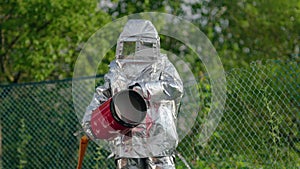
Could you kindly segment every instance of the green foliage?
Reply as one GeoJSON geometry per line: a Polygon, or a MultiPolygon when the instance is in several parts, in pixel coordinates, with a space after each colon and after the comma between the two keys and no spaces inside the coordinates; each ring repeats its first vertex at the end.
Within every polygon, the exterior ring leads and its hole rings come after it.
{"type": "Polygon", "coordinates": [[[72,76],[73,67],[77,57],[85,41],[98,29],[110,20],[110,16],[104,12],[97,8],[97,3],[94,1],[51,0],[42,1],[38,0],[26,1],[7,1],[1,2],[0,11],[1,11],[0,30],[1,47],[0,58],[1,62],[0,69],[0,81],[5,82],[15,82],[37,81],[53,79],[60,79],[72,76]]]}
{"type": "Polygon", "coordinates": [[[297,31],[300,24],[300,3],[296,0],[290,0],[286,1],[278,0],[257,1],[251,0],[235,0],[231,1],[227,0],[225,1],[191,1],[177,2],[166,4],[172,9],[180,4],[181,8],[176,8],[175,13],[173,13],[191,21],[201,29],[207,36],[209,38],[216,49],[226,70],[236,67],[247,66],[251,61],[255,61],[259,59],[276,59],[299,58],[299,32],[297,31]]]}
{"type": "Polygon", "coordinates": [[[29,141],[32,140],[32,136],[28,134],[26,134],[26,128],[25,119],[20,119],[20,123],[21,125],[19,131],[20,142],[19,143],[17,149],[18,154],[19,162],[18,168],[21,169],[25,168],[25,167],[27,163],[28,154],[26,152],[26,146],[28,146],[29,141]]]}
{"type": "MultiPolygon", "coordinates": [[[[16,1],[1,2],[0,39],[1,46],[0,59],[0,79],[3,83],[37,81],[53,79],[60,79],[72,76],[73,66],[82,47],[89,37],[98,29],[110,21],[134,13],[155,11],[160,12],[165,12],[188,19],[201,29],[209,38],[219,54],[225,69],[247,65],[252,61],[263,58],[285,58],[290,57],[299,58],[299,40],[297,31],[300,24],[300,3],[296,0],[283,1],[279,0],[258,2],[253,0],[233,1],[145,1],[128,0],[99,2],[93,1],[76,2],[71,0],[53,1],[41,1],[37,0],[29,1],[16,1]]],[[[162,48],[175,54],[185,56],[194,54],[177,40],[161,36],[162,48]]],[[[99,73],[105,73],[108,69],[107,65],[114,55],[114,49],[112,49],[99,67],[99,73]]],[[[193,64],[194,74],[201,75],[205,72],[200,60],[186,60],[193,64]]]]}
{"type": "MultiPolygon", "coordinates": [[[[78,151],[80,138],[72,135],[81,128],[75,112],[74,111],[71,89],[72,81],[69,80],[57,82],[40,83],[21,85],[0,87],[0,103],[1,131],[2,145],[1,149],[2,154],[1,163],[3,168],[76,168],[78,151]]],[[[90,142],[88,148],[86,155],[84,159],[83,168],[101,168],[102,164],[109,166],[113,166],[113,159],[105,159],[110,153],[98,146],[94,142],[90,142]]],[[[85,86],[91,83],[91,79],[81,79],[81,85],[85,86]]],[[[86,92],[82,91],[81,98],[87,100],[88,98],[86,92]]],[[[101,83],[103,77],[95,79],[101,83]]]]}
{"type": "MultiPolygon", "coordinates": [[[[111,1],[114,5],[113,7],[109,6],[104,3],[103,2],[102,9],[106,11],[107,11],[108,14],[115,18],[119,18],[128,15],[143,12],[150,12],[154,11],[161,12],[165,12],[166,1],[148,0],[137,1],[135,0],[121,0],[115,1],[117,0],[113,0],[111,1]]],[[[177,2],[173,2],[175,3],[178,5],[180,4],[177,2]]]]}
{"type": "MultiPolygon", "coordinates": [[[[299,90],[298,86],[299,82],[299,65],[297,61],[269,61],[265,62],[254,62],[246,69],[236,69],[227,73],[227,97],[225,109],[222,119],[206,145],[198,145],[194,143],[199,142],[201,127],[205,119],[204,119],[210,108],[210,90],[203,88],[208,82],[204,81],[200,85],[203,92],[202,97],[208,97],[203,99],[204,103],[202,110],[192,131],[179,145],[178,150],[182,155],[186,157],[193,167],[198,168],[296,168],[300,166],[300,153],[298,144],[300,137],[299,133],[300,129],[299,117],[299,90]]],[[[180,162],[179,168],[183,166],[180,162]]]]}
{"type": "Polygon", "coordinates": [[[214,33],[213,42],[226,68],[243,66],[247,65],[252,61],[260,59],[282,59],[298,57],[299,53],[299,41],[297,29],[300,25],[300,7],[299,1],[295,0],[284,1],[278,0],[269,1],[271,0],[263,1],[244,0],[240,1],[235,0],[233,1],[212,2],[210,6],[212,8],[217,7],[221,12],[224,8],[224,12],[220,17],[215,24],[220,24],[229,22],[227,26],[221,26],[223,31],[219,34],[214,33]],[[219,38],[223,38],[221,43],[219,38]]]}
{"type": "Polygon", "coordinates": [[[0,108],[1,112],[1,119],[6,119],[2,121],[3,155],[3,168],[42,168],[48,164],[54,168],[69,168],[69,164],[65,161],[72,161],[75,165],[76,161],[75,159],[78,145],[76,138],[72,134],[77,128],[77,121],[76,117],[72,112],[72,108],[71,99],[68,95],[70,88],[67,88],[59,84],[55,85],[54,84],[46,86],[32,86],[28,85],[11,88],[7,87],[3,89],[8,92],[5,92],[1,94],[1,104],[0,108]]]}

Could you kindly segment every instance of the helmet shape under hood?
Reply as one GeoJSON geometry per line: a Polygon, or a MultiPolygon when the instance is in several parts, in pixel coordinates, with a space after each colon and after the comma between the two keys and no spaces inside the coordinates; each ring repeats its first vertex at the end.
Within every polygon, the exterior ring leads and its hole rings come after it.
{"type": "Polygon", "coordinates": [[[134,59],[136,61],[142,60],[145,61],[150,61],[157,60],[160,54],[159,47],[160,49],[160,39],[157,32],[155,27],[154,26],[151,22],[147,20],[137,19],[132,19],[127,22],[123,30],[123,31],[120,35],[118,40],[116,54],[116,59],[119,60],[124,60],[122,59],[130,60],[134,59]]]}
{"type": "Polygon", "coordinates": [[[144,79],[149,78],[153,80],[158,78],[160,71],[163,67],[163,58],[160,52],[160,39],[157,32],[155,27],[151,22],[147,20],[138,19],[129,20],[124,27],[123,31],[120,35],[117,43],[116,56],[116,62],[118,66],[122,69],[122,74],[124,74],[128,80],[144,79]]]}

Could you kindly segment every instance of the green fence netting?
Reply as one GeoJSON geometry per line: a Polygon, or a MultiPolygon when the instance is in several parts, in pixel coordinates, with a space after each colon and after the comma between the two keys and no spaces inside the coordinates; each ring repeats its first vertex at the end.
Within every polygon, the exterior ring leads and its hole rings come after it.
{"type": "MultiPolygon", "coordinates": [[[[199,77],[199,88],[201,100],[201,108],[196,121],[192,129],[180,143],[177,150],[189,164],[191,168],[300,168],[300,72],[299,61],[267,61],[265,62],[254,62],[248,68],[235,69],[226,73],[227,89],[227,98],[223,116],[216,129],[205,144],[198,144],[201,136],[201,128],[211,106],[211,91],[208,77],[199,77]]],[[[13,85],[0,86],[1,140],[1,167],[5,169],[18,168],[68,168],[72,169],[76,168],[79,142],[80,137],[72,134],[81,129],[74,110],[72,98],[72,80],[13,85]]],[[[114,159],[107,159],[109,152],[94,143],[90,142],[83,164],[83,168],[114,168],[114,159]]],[[[83,85],[89,85],[94,78],[77,79],[83,85]]],[[[177,168],[186,168],[181,158],[177,158],[177,168]]],[[[82,98],[89,98],[83,90],[82,98]]],[[[101,83],[102,77],[96,77],[97,82],[101,83]]],[[[186,93],[189,88],[185,87],[186,93]]]]}

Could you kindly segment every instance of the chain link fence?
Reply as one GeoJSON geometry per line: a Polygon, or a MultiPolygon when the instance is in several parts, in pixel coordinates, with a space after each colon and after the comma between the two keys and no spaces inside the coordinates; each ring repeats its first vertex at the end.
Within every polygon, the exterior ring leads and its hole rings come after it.
{"type": "Polygon", "coordinates": [[[201,136],[200,129],[203,122],[210,107],[210,86],[206,84],[207,78],[199,85],[202,92],[202,110],[198,120],[199,123],[194,126],[193,132],[181,142],[178,149],[191,163],[195,168],[300,168],[300,71],[299,62],[295,61],[270,61],[263,62],[253,62],[248,68],[236,69],[227,72],[226,78],[227,84],[227,98],[225,108],[222,119],[213,134],[208,141],[206,145],[197,145],[197,142],[201,136]]]}
{"type": "MultiPolygon", "coordinates": [[[[235,69],[227,73],[227,98],[223,116],[216,129],[205,144],[198,144],[202,134],[201,129],[211,106],[211,91],[208,77],[199,78],[199,88],[201,96],[201,109],[198,115],[196,122],[191,131],[179,144],[178,151],[186,160],[192,168],[300,168],[300,76],[299,61],[268,61],[263,63],[254,61],[249,68],[235,69]]],[[[72,80],[66,80],[61,81],[2,86],[0,88],[1,138],[1,165],[3,169],[18,168],[76,168],[79,142],[79,137],[72,134],[81,129],[73,107],[72,96],[72,80]]],[[[114,168],[113,159],[106,159],[110,153],[90,141],[82,168],[114,168]]],[[[89,85],[93,79],[89,77],[84,79],[78,79],[82,85],[89,85]]],[[[186,168],[182,160],[177,158],[177,168],[186,168]]],[[[90,98],[82,90],[82,97],[90,98]]],[[[102,77],[98,77],[97,82],[101,83],[102,77]]]]}

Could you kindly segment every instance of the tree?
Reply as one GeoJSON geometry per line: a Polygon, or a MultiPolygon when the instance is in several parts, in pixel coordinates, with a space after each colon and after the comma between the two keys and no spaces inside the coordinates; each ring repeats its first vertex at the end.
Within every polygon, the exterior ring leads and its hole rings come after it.
{"type": "MultiPolygon", "coordinates": [[[[134,0],[108,1],[102,1],[98,3],[94,1],[76,2],[71,0],[53,1],[48,0],[44,1],[34,0],[27,2],[17,1],[11,1],[1,2],[0,11],[0,41],[1,45],[0,56],[0,81],[4,83],[34,81],[54,79],[60,79],[72,76],[73,66],[84,43],[95,31],[109,21],[129,14],[152,11],[165,12],[185,18],[197,25],[209,38],[218,52],[226,70],[235,67],[244,66],[255,60],[260,59],[293,58],[299,56],[299,47],[300,3],[296,0],[283,1],[279,0],[272,1],[268,0],[262,2],[253,0],[213,1],[146,1],[138,2],[134,0]]],[[[182,53],[186,55],[191,54],[191,50],[179,51],[181,43],[171,38],[162,36],[162,48],[169,51],[173,49],[175,54],[182,53]]],[[[197,67],[196,74],[201,69],[197,67]]],[[[104,73],[106,69],[99,72],[104,73]]],[[[109,55],[113,55],[112,51],[109,55]]]]}
{"type": "Polygon", "coordinates": [[[52,0],[40,1],[41,0],[23,1],[15,0],[17,1],[7,1],[1,2],[0,9],[0,37],[1,41],[0,60],[0,81],[3,83],[13,83],[54,79],[60,79],[72,76],[73,66],[80,51],[84,43],[96,30],[109,21],[111,17],[97,7],[97,1],[52,0]]]}
{"type": "MultiPolygon", "coordinates": [[[[111,0],[108,6],[102,5],[102,8],[115,18],[121,17],[125,15],[141,12],[155,11],[160,12],[167,12],[171,14],[179,16],[190,21],[199,27],[209,38],[218,52],[221,59],[226,70],[236,67],[245,66],[251,62],[260,59],[282,59],[299,57],[299,31],[297,31],[300,24],[300,3],[296,0],[283,1],[279,0],[273,1],[269,0],[261,2],[253,0],[213,1],[196,1],[150,1],[137,2],[134,0],[123,0],[118,2],[111,0]]],[[[166,37],[162,37],[162,47],[166,50],[176,50],[172,53],[183,53],[186,55],[192,54],[186,47],[184,51],[178,51],[179,47],[183,44],[173,39],[166,37]]]]}
{"type": "Polygon", "coordinates": [[[232,1],[212,1],[208,3],[198,3],[192,4],[193,14],[197,13],[199,6],[205,9],[204,17],[208,17],[208,22],[203,22],[203,17],[197,18],[194,22],[199,24],[199,25],[207,34],[218,51],[223,63],[227,69],[230,68],[248,65],[252,61],[263,59],[282,59],[299,57],[299,33],[298,28],[300,25],[300,3],[296,0],[291,0],[285,1],[277,0],[273,1],[269,0],[265,1],[245,0],[242,1],[234,0],[232,1]]]}

